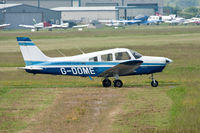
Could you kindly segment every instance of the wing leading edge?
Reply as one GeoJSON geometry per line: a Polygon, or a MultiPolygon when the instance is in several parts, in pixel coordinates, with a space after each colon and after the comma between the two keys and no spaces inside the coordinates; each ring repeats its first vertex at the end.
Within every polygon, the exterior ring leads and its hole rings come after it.
{"type": "Polygon", "coordinates": [[[116,74],[120,76],[125,75],[129,73],[131,73],[140,66],[143,62],[144,61],[138,60],[133,60],[129,61],[123,62],[103,72],[98,76],[101,77],[112,77],[116,74]]]}

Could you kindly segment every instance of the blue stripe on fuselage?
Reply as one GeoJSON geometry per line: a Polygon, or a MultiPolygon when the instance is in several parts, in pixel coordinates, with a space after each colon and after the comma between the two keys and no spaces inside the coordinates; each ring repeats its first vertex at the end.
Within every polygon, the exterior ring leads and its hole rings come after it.
{"type": "MultiPolygon", "coordinates": [[[[43,68],[43,70],[26,70],[27,72],[34,73],[47,74],[60,75],[64,75],[83,76],[97,76],[103,72],[107,70],[113,66],[119,64],[119,62],[45,62],[47,61],[43,62],[42,61],[38,62],[33,61],[35,62],[26,61],[26,64],[38,66],[43,68]],[[103,65],[107,65],[107,67],[103,67],[103,65]],[[108,66],[111,65],[110,67],[108,66]],[[99,68],[98,66],[99,64],[99,68]],[[47,66],[49,67],[46,67],[47,66]]],[[[157,63],[142,63],[140,67],[135,70],[131,73],[127,74],[130,75],[149,74],[151,73],[160,72],[163,70],[166,65],[167,64],[157,63]]],[[[125,76],[127,75],[122,75],[125,76]]]]}
{"type": "Polygon", "coordinates": [[[42,66],[57,66],[61,65],[59,66],[72,65],[116,65],[120,63],[118,62],[65,62],[67,61],[59,62],[55,62],[41,61],[25,61],[25,62],[27,66],[31,65],[42,66]]]}
{"type": "MultiPolygon", "coordinates": [[[[116,65],[121,63],[119,62],[68,62],[70,61],[66,62],[67,61],[60,62],[56,62],[40,61],[25,61],[25,62],[27,66],[31,65],[44,66],[57,66],[61,65],[59,66],[70,65],[116,65]]],[[[151,65],[160,66],[164,66],[167,64],[161,63],[143,63],[140,65],[149,65],[147,66],[151,65]]]]}

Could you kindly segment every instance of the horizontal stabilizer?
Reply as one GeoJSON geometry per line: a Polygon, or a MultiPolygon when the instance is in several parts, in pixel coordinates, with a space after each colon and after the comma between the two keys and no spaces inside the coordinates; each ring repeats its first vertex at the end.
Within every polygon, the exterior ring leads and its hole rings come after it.
{"type": "Polygon", "coordinates": [[[28,70],[43,70],[43,68],[37,67],[17,67],[17,69],[28,70]]]}

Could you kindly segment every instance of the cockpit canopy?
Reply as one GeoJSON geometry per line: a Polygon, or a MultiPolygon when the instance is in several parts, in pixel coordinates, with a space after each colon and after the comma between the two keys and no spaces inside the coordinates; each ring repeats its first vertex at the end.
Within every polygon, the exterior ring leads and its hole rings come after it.
{"type": "Polygon", "coordinates": [[[89,57],[89,61],[95,61],[93,62],[102,61],[102,62],[109,61],[120,61],[125,60],[138,59],[142,57],[143,56],[139,53],[135,51],[127,49],[112,49],[114,50],[110,50],[103,52],[102,53],[97,55],[98,56],[94,56],[90,58],[89,57]]]}
{"type": "Polygon", "coordinates": [[[135,51],[131,50],[130,51],[135,58],[136,59],[138,59],[142,57],[143,56],[139,53],[135,51]]]}

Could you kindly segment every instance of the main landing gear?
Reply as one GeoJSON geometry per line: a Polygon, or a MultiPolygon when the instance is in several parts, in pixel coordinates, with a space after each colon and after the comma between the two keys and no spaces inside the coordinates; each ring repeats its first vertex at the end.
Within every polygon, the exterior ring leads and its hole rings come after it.
{"type": "MultiPolygon", "coordinates": [[[[118,76],[115,76],[115,80],[113,81],[114,87],[119,88],[121,88],[123,86],[123,82],[120,80],[118,76]]],[[[103,87],[110,87],[112,83],[111,84],[111,80],[110,80],[106,77],[102,82],[103,87]]],[[[154,79],[154,76],[155,75],[151,74],[151,80],[152,78],[151,86],[153,87],[157,87],[159,85],[158,81],[154,79]]]]}
{"type": "MultiPolygon", "coordinates": [[[[123,86],[123,82],[120,80],[118,79],[116,79],[112,82],[114,83],[114,87],[121,88],[123,86]]],[[[110,87],[111,85],[111,81],[107,78],[105,78],[102,82],[103,87],[110,87]]]]}
{"type": "Polygon", "coordinates": [[[110,80],[106,78],[106,80],[105,78],[102,82],[103,87],[110,87],[111,85],[111,81],[110,80]]]}
{"type": "Polygon", "coordinates": [[[157,87],[158,85],[158,81],[154,79],[153,73],[151,76],[152,81],[151,84],[152,87],[157,87]]]}

